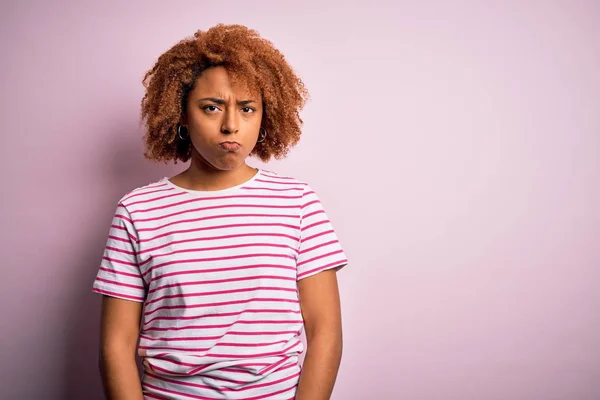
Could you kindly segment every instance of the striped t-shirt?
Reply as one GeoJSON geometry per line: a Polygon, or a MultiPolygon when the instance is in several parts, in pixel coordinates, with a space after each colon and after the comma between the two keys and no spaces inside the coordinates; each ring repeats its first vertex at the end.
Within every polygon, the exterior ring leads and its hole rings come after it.
{"type": "Polygon", "coordinates": [[[144,366],[142,384],[145,399],[294,399],[300,374],[299,355],[305,350],[300,339],[303,323],[296,282],[327,269],[344,267],[348,260],[318,197],[307,183],[259,168],[254,177],[240,185],[219,191],[195,191],[176,186],[166,177],[130,192],[120,199],[110,229],[107,243],[93,288],[97,293],[144,303],[138,351],[144,366]]]}

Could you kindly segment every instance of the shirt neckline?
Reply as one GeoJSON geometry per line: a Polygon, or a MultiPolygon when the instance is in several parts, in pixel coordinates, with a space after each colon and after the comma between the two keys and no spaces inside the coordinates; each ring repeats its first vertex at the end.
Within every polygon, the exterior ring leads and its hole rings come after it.
{"type": "Polygon", "coordinates": [[[170,178],[166,176],[162,178],[163,183],[172,188],[181,191],[186,192],[191,195],[196,196],[215,196],[233,193],[250,184],[256,180],[262,173],[262,168],[253,168],[257,171],[251,178],[244,182],[235,186],[219,190],[199,190],[187,189],[177,185],[170,181],[170,178]]]}

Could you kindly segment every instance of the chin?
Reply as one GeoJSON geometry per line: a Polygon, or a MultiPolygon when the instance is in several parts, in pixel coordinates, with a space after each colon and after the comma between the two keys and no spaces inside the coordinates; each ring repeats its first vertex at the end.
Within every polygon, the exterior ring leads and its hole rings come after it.
{"type": "Polygon", "coordinates": [[[236,157],[235,159],[232,157],[225,157],[214,160],[211,164],[215,169],[226,171],[232,171],[244,166],[245,164],[245,158],[240,158],[236,157]]]}
{"type": "Polygon", "coordinates": [[[235,170],[245,165],[245,160],[249,155],[243,155],[239,152],[231,153],[220,153],[216,154],[211,152],[207,154],[203,154],[197,151],[197,148],[192,158],[197,160],[195,162],[204,164],[216,170],[223,171],[230,171],[235,170]]]}

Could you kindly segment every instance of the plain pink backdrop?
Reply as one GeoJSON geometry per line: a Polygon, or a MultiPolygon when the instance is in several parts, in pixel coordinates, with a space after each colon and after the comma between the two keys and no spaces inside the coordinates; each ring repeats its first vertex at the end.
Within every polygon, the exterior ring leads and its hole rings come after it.
{"type": "Polygon", "coordinates": [[[287,159],[270,163],[264,167],[308,181],[319,193],[351,262],[339,275],[343,306],[345,350],[333,400],[591,400],[600,398],[600,5],[599,1],[371,1],[366,2],[300,1],[120,1],[3,1],[0,10],[0,88],[2,184],[1,239],[0,397],[4,399],[102,399],[97,358],[100,297],[90,292],[117,200],[129,190],[183,169],[143,160],[142,130],[138,125],[143,75],[161,54],[180,39],[220,22],[246,24],[275,42],[303,78],[313,97],[302,115],[305,121],[302,141],[287,159]]]}

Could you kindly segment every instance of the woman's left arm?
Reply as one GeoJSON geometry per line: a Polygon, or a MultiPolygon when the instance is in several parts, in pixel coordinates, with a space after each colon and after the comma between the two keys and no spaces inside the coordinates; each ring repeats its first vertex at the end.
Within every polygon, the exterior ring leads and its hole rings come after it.
{"type": "Polygon", "coordinates": [[[295,399],[300,400],[329,400],[334,386],[342,356],[342,332],[340,299],[335,269],[330,269],[300,280],[298,284],[298,288],[307,341],[307,350],[295,399]]]}

